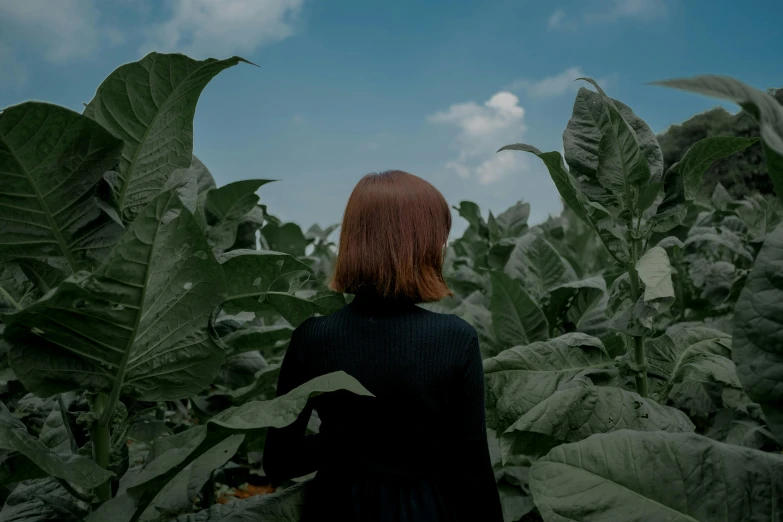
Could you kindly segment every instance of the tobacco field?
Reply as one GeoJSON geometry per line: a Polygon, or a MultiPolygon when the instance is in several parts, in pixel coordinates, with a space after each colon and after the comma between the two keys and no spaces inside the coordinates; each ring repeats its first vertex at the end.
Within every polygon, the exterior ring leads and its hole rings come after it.
{"type": "MultiPolygon", "coordinates": [[[[271,489],[260,466],[266,429],[292,424],[310,396],[341,390],[370,394],[356,379],[342,372],[321,376],[275,399],[278,371],[293,329],[310,316],[335,312],[351,298],[325,288],[335,255],[334,225],[304,230],[269,213],[275,204],[259,196],[270,179],[243,180],[218,187],[207,167],[193,153],[193,120],[199,95],[213,77],[250,64],[241,58],[196,60],[180,54],[150,54],[109,74],[81,113],[45,102],[26,102],[0,111],[0,522],[296,521],[307,476],[271,489]]],[[[779,198],[757,195],[736,200],[719,183],[708,200],[697,193],[709,165],[760,142],[777,195],[783,198],[783,107],[770,95],[729,77],[700,76],[659,82],[663,86],[733,101],[759,121],[760,137],[705,137],[666,170],[657,137],[639,115],[588,78],[576,95],[560,152],[542,152],[530,144],[498,144],[498,154],[533,154],[543,162],[564,202],[563,214],[529,225],[530,206],[522,201],[495,216],[467,200],[454,205],[468,229],[448,244],[443,273],[456,296],[421,307],[462,317],[478,330],[484,363],[488,435],[505,521],[783,521],[783,211],[779,198]]],[[[314,415],[307,428],[316,432],[320,424],[314,415]]]]}

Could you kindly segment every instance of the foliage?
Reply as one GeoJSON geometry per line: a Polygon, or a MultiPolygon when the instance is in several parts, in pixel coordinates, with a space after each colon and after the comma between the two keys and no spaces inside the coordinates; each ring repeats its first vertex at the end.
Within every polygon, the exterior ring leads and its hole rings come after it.
{"type": "MultiPolygon", "coordinates": [[[[663,155],[665,168],[678,161],[693,144],[702,139],[715,136],[756,137],[760,133],[759,124],[749,112],[742,110],[733,115],[721,107],[717,107],[693,116],[680,124],[672,125],[657,136],[663,155]]],[[[716,161],[708,170],[703,178],[699,192],[702,198],[709,198],[718,184],[722,184],[733,198],[742,198],[756,193],[767,194],[774,194],[774,187],[768,175],[761,144],[755,144],[742,151],[729,157],[716,161]]],[[[769,92],[779,103],[783,104],[783,89],[770,89],[769,92]]]]}
{"type": "MultiPolygon", "coordinates": [[[[346,304],[345,297],[323,287],[335,260],[334,226],[303,229],[272,216],[256,192],[273,179],[242,180],[218,187],[206,166],[192,154],[192,124],[198,97],[213,76],[245,60],[203,60],[153,53],[110,74],[82,115],[48,103],[28,102],[0,112],[0,315],[0,521],[77,520],[157,521],[298,520],[307,476],[288,482],[275,492],[221,505],[217,491],[244,483],[263,484],[260,463],[266,428],[290,425],[313,395],[341,390],[369,394],[353,377],[340,372],[320,376],[275,399],[280,365],[294,328],[315,314],[328,314],[346,304]]],[[[501,148],[536,155],[547,168],[565,204],[563,214],[529,225],[530,204],[520,201],[497,216],[466,200],[454,207],[469,227],[445,249],[444,275],[455,296],[422,307],[463,317],[477,329],[484,361],[488,438],[505,520],[775,520],[783,510],[783,419],[780,415],[783,363],[781,342],[783,242],[780,201],[763,195],[734,196],[719,182],[706,199],[698,196],[704,177],[717,162],[760,148],[779,195],[783,172],[783,109],[771,96],[724,77],[699,77],[665,84],[736,100],[758,123],[760,142],[753,134],[706,136],[671,158],[641,117],[586,78],[595,90],[579,89],[563,138],[563,155],[520,143],[501,148]]],[[[307,428],[317,432],[320,420],[314,415],[307,428]]]]}

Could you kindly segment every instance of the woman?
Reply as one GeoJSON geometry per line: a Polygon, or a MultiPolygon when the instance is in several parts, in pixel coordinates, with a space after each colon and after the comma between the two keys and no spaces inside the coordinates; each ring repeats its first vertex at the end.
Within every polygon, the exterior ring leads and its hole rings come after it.
{"type": "Polygon", "coordinates": [[[486,437],[483,369],[476,330],[458,316],[427,311],[416,303],[433,302],[452,294],[442,277],[443,251],[451,228],[451,212],[441,193],[425,180],[400,170],[362,177],[349,198],[343,219],[336,265],[330,289],[356,295],[349,305],[330,315],[310,318],[295,329],[280,370],[277,395],[283,394],[319,375],[341,370],[356,378],[374,397],[359,396],[343,390],[312,397],[296,422],[284,428],[269,430],[265,444],[263,466],[272,484],[318,471],[305,494],[302,521],[450,521],[499,522],[503,520],[486,437]],[[318,435],[304,434],[313,408],[322,420],[318,435]]]}

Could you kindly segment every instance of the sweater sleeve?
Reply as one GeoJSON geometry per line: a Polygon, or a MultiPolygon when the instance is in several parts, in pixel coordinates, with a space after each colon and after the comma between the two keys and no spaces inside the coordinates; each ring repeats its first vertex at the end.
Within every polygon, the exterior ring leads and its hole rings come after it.
{"type": "MultiPolygon", "coordinates": [[[[313,410],[312,400],[308,400],[303,410],[292,424],[281,428],[268,428],[262,458],[262,468],[274,486],[285,480],[303,476],[313,472],[319,468],[321,449],[321,434],[306,434],[307,426],[313,410]]],[[[282,362],[277,384],[276,397],[286,394],[310,379],[303,364],[299,347],[301,334],[295,329],[282,362]]]]}
{"type": "Polygon", "coordinates": [[[485,390],[483,366],[477,335],[474,330],[459,376],[455,393],[457,399],[456,436],[460,437],[460,443],[465,448],[463,453],[465,474],[464,482],[465,490],[474,493],[463,496],[466,505],[461,511],[465,521],[472,520],[480,520],[490,522],[503,522],[503,517],[499,494],[490,457],[486,427],[485,406],[485,390]]]}

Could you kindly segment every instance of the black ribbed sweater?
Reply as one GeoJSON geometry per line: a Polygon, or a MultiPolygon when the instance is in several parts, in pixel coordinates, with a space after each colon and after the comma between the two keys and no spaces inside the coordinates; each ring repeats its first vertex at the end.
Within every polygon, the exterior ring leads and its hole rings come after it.
{"type": "Polygon", "coordinates": [[[431,312],[407,301],[386,299],[370,295],[357,295],[351,303],[331,315],[310,318],[295,329],[281,367],[277,391],[279,396],[317,376],[341,370],[356,378],[374,397],[359,396],[343,390],[312,397],[296,422],[287,427],[268,431],[263,454],[263,468],[273,484],[318,471],[305,500],[304,520],[325,520],[338,516],[341,520],[472,521],[499,522],[503,519],[487,443],[483,370],[476,329],[455,315],[431,312]],[[306,425],[314,408],[321,422],[318,435],[306,435],[306,425]]]}

